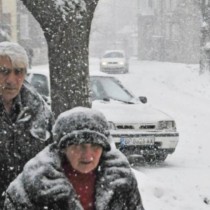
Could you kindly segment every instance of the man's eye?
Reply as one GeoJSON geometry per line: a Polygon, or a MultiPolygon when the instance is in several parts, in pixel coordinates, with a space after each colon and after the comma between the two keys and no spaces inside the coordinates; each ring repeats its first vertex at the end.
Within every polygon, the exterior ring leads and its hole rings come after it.
{"type": "Polygon", "coordinates": [[[7,75],[10,73],[10,69],[9,69],[5,67],[0,67],[0,74],[7,75]]]}
{"type": "Polygon", "coordinates": [[[24,68],[15,68],[14,70],[16,75],[21,75],[25,73],[26,72],[24,68]]]}

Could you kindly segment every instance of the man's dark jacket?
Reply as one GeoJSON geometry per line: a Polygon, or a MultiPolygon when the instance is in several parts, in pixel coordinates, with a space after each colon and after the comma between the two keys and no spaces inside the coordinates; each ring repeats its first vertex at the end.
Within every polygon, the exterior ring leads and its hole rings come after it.
{"type": "Polygon", "coordinates": [[[51,130],[53,119],[51,112],[47,105],[39,94],[28,84],[24,83],[18,96],[14,99],[14,103],[11,115],[5,112],[4,105],[3,107],[1,96],[0,97],[0,209],[3,209],[4,196],[4,192],[10,183],[22,171],[23,167],[27,161],[33,157],[47,145],[51,140],[51,130]]]}

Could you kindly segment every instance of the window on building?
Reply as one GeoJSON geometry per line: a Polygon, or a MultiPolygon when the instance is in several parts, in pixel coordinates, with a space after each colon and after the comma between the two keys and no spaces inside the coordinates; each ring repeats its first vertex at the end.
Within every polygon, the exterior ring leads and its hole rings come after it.
{"type": "Polygon", "coordinates": [[[28,15],[24,14],[21,14],[20,17],[20,38],[23,39],[29,39],[29,26],[28,15]]]}
{"type": "Polygon", "coordinates": [[[166,11],[170,11],[171,10],[170,5],[170,0],[166,0],[165,3],[165,7],[166,11]]]}
{"type": "Polygon", "coordinates": [[[169,23],[166,24],[165,35],[166,39],[171,39],[171,24],[169,23]]]}
{"type": "Polygon", "coordinates": [[[171,2],[171,10],[174,11],[176,9],[177,5],[177,0],[170,0],[171,2]]]}
{"type": "Polygon", "coordinates": [[[174,40],[178,40],[180,36],[180,28],[178,24],[173,24],[171,27],[171,33],[172,37],[170,37],[174,40]]]}
{"type": "Polygon", "coordinates": [[[9,36],[11,36],[11,14],[9,13],[3,13],[1,16],[2,20],[1,18],[1,24],[0,24],[3,31],[9,36]]]}
{"type": "Polygon", "coordinates": [[[153,0],[148,0],[148,6],[151,8],[153,8],[153,0]]]}
{"type": "Polygon", "coordinates": [[[165,7],[167,11],[174,11],[176,9],[177,5],[177,0],[166,0],[165,3],[165,7]]]}
{"type": "Polygon", "coordinates": [[[153,2],[153,9],[157,10],[155,11],[160,11],[161,9],[161,1],[163,0],[156,0],[154,1],[153,2]]]}

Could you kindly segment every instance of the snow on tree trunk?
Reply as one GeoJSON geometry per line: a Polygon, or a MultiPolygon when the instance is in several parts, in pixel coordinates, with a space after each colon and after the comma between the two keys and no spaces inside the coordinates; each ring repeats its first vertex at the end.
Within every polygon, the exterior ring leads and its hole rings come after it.
{"type": "Polygon", "coordinates": [[[21,0],[39,23],[43,29],[45,37],[47,41],[48,47],[49,64],[50,72],[51,87],[52,109],[56,117],[59,113],[77,106],[83,106],[90,107],[91,105],[89,98],[89,72],[88,53],[90,29],[93,16],[98,0],[25,0],[21,0]]]}

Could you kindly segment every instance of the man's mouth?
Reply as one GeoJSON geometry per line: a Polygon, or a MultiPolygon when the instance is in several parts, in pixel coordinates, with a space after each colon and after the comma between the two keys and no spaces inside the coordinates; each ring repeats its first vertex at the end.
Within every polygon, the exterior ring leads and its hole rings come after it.
{"type": "Polygon", "coordinates": [[[5,90],[9,90],[12,91],[17,89],[15,87],[3,86],[2,90],[3,89],[5,90]]]}

